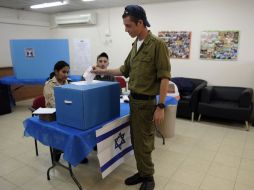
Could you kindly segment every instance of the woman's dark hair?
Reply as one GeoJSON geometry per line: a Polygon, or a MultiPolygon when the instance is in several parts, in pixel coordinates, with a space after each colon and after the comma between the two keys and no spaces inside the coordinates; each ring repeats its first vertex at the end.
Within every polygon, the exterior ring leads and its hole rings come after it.
{"type": "Polygon", "coordinates": [[[54,67],[54,71],[50,73],[49,79],[52,79],[55,75],[55,71],[59,71],[63,68],[67,66],[68,67],[70,68],[69,64],[64,61],[60,60],[62,61],[58,61],[55,65],[54,67]]]}
{"type": "Polygon", "coordinates": [[[103,52],[101,54],[97,56],[97,62],[99,58],[104,57],[108,59],[108,57],[107,53],[103,52]]]}

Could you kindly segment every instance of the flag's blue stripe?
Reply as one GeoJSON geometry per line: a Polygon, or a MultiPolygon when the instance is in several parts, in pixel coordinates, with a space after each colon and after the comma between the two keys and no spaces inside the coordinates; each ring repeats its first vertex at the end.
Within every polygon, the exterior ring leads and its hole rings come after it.
{"type": "Polygon", "coordinates": [[[110,131],[108,131],[108,132],[97,137],[97,143],[99,143],[109,137],[118,132],[124,128],[130,125],[129,121],[117,127],[110,131]]]}
{"type": "Polygon", "coordinates": [[[118,160],[124,156],[126,154],[132,150],[133,150],[132,145],[128,147],[115,156],[110,160],[104,164],[101,168],[101,172],[104,172],[106,170],[118,160]]]}

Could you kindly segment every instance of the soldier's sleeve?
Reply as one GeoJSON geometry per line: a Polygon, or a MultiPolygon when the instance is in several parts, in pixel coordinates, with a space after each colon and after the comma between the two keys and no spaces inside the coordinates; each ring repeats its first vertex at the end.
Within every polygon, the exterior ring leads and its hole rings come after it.
{"type": "Polygon", "coordinates": [[[124,63],[125,64],[121,66],[120,69],[121,72],[124,77],[127,78],[129,77],[130,67],[130,52],[124,63]]]}
{"type": "Polygon", "coordinates": [[[54,85],[51,83],[46,83],[44,87],[43,94],[44,94],[46,107],[54,108],[55,107],[55,103],[54,90],[54,85]]]}
{"type": "Polygon", "coordinates": [[[169,51],[166,45],[163,41],[159,41],[156,50],[156,59],[157,65],[156,63],[157,71],[157,79],[166,78],[170,79],[171,77],[171,73],[170,75],[171,69],[169,55],[169,51]]]}

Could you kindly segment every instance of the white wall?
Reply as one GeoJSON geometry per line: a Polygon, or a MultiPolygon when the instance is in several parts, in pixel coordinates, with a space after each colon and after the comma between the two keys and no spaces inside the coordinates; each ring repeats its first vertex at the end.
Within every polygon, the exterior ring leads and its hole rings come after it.
{"type": "MultiPolygon", "coordinates": [[[[121,17],[123,8],[115,8],[111,9],[106,9],[94,10],[97,15],[97,24],[94,26],[73,27],[55,28],[52,29],[54,38],[68,38],[69,40],[71,63],[74,63],[74,54],[73,39],[89,39],[91,46],[91,56],[92,64],[95,64],[97,55],[104,51],[108,53],[110,58],[110,67],[119,67],[123,63],[125,58],[130,50],[132,41],[128,35],[128,34],[124,32],[124,28],[121,17]],[[111,35],[112,43],[105,43],[105,35],[108,31],[111,35]]],[[[73,67],[71,67],[71,71],[75,73],[81,74],[84,71],[79,71],[73,70],[73,67]]]]}
{"type": "Polygon", "coordinates": [[[51,37],[50,22],[49,24],[50,19],[49,15],[30,12],[24,11],[18,11],[4,8],[0,8],[0,63],[0,67],[8,67],[12,66],[10,51],[9,41],[12,39],[46,39],[51,37]]]}
{"type": "MultiPolygon", "coordinates": [[[[252,44],[254,44],[254,25],[253,23],[254,13],[253,9],[254,5],[254,1],[250,0],[211,0],[201,1],[185,1],[166,3],[152,4],[142,6],[146,9],[148,20],[152,26],[151,29],[154,34],[158,34],[159,30],[183,30],[192,31],[191,57],[189,60],[171,59],[172,69],[172,76],[179,76],[201,78],[205,79],[212,85],[246,86],[254,88],[254,61],[252,44]],[[200,43],[200,33],[205,30],[240,30],[240,36],[239,55],[237,61],[211,61],[199,59],[200,43]]],[[[123,7],[117,8],[95,10],[98,15],[98,23],[96,26],[73,28],[53,29],[53,37],[66,38],[70,39],[71,55],[71,59],[73,62],[73,49],[71,40],[77,38],[85,38],[90,39],[92,51],[91,57],[95,64],[97,55],[103,51],[107,52],[110,57],[110,67],[117,67],[122,64],[130,49],[133,40],[129,36],[124,30],[121,16],[123,12],[123,7]],[[112,41],[110,44],[105,44],[105,31],[110,30],[112,41]]]]}
{"type": "Polygon", "coordinates": [[[191,59],[187,60],[180,60],[172,59],[172,72],[173,76],[186,76],[206,79],[211,85],[248,86],[254,88],[254,60],[252,46],[251,44],[254,44],[254,36],[253,38],[254,26],[253,22],[254,14],[253,9],[254,5],[254,1],[248,0],[244,1],[228,0],[222,1],[207,1],[179,2],[155,5],[147,8],[148,13],[160,10],[157,14],[152,14],[151,21],[153,23],[153,30],[156,34],[160,30],[166,29],[173,30],[187,30],[192,31],[191,59]],[[199,59],[200,43],[200,35],[203,30],[240,30],[240,39],[238,61],[208,61],[199,59]]]}

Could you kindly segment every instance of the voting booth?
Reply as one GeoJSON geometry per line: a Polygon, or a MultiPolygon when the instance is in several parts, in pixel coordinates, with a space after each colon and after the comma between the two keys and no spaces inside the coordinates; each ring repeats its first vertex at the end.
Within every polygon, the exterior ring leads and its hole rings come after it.
{"type": "Polygon", "coordinates": [[[116,82],[99,82],[83,85],[78,85],[70,84],[57,87],[54,88],[56,107],[56,117],[59,124],[67,125],[67,126],[83,130],[85,130],[107,121],[108,121],[120,116],[120,103],[119,96],[120,98],[119,84],[116,82]]]}
{"type": "Polygon", "coordinates": [[[49,75],[53,70],[55,63],[61,60],[66,61],[68,64],[70,59],[69,54],[68,39],[32,39],[34,40],[28,39],[19,40],[10,40],[10,46],[12,62],[16,78],[19,79],[45,79],[49,77],[49,75]]]}

